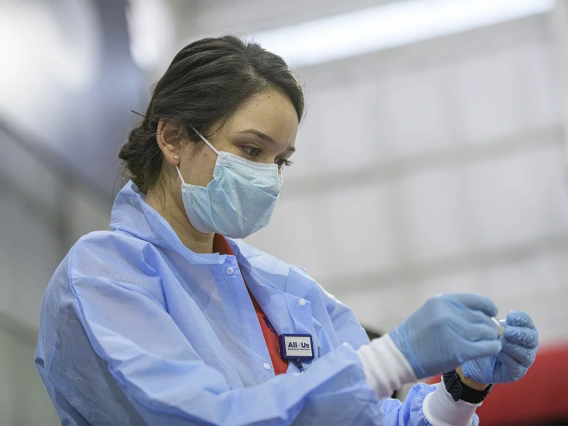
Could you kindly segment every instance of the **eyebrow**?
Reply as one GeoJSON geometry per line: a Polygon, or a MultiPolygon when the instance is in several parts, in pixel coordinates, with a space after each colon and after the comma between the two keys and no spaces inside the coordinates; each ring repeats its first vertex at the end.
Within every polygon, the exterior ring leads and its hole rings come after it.
{"type": "MultiPolygon", "coordinates": [[[[276,142],[271,138],[267,135],[255,129],[250,128],[252,129],[248,129],[237,132],[240,133],[248,133],[253,134],[270,143],[275,144],[276,142]]],[[[294,152],[296,151],[295,147],[291,146],[293,147],[289,147],[285,150],[288,152],[294,152]]]]}

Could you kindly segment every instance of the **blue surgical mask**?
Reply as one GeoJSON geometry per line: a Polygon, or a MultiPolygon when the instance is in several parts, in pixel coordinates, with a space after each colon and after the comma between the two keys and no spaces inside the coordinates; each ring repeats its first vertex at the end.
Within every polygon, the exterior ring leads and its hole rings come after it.
{"type": "Polygon", "coordinates": [[[185,183],[180,171],[176,165],[181,182],[182,197],[186,213],[192,225],[199,231],[204,233],[213,232],[232,238],[244,238],[268,225],[276,204],[284,180],[279,173],[277,164],[264,164],[251,161],[230,153],[216,150],[197,130],[193,129],[206,144],[217,154],[217,158],[212,181],[205,187],[185,183]]]}

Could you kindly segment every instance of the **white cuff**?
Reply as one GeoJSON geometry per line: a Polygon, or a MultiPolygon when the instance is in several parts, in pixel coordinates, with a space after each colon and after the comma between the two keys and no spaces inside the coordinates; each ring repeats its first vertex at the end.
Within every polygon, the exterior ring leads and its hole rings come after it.
{"type": "Polygon", "coordinates": [[[481,404],[474,404],[461,400],[455,401],[447,391],[443,383],[438,383],[434,391],[428,394],[423,401],[422,407],[424,415],[427,421],[434,426],[471,426],[474,412],[481,404]]]}
{"type": "Polygon", "coordinates": [[[399,389],[404,384],[416,381],[417,379],[410,365],[404,356],[395,345],[389,335],[385,335],[380,338],[374,339],[370,344],[361,346],[357,352],[361,360],[367,383],[375,390],[379,399],[389,397],[394,391],[399,389]]]}

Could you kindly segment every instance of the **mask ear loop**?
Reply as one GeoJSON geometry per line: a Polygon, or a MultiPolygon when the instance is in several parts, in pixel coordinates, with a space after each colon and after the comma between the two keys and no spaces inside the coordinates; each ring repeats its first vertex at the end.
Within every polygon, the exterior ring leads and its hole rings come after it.
{"type": "Polygon", "coordinates": [[[207,139],[193,127],[192,128],[199,137],[219,156],[220,155],[219,153],[207,139]]]}
{"type": "Polygon", "coordinates": [[[180,179],[183,184],[185,185],[185,182],[182,176],[178,166],[176,164],[176,169],[180,179]]]}
{"type": "MultiPolygon", "coordinates": [[[[204,136],[193,127],[191,127],[194,131],[219,157],[220,154],[204,136]]],[[[185,182],[182,176],[178,166],[176,164],[176,170],[182,183],[185,185],[185,182]]]]}

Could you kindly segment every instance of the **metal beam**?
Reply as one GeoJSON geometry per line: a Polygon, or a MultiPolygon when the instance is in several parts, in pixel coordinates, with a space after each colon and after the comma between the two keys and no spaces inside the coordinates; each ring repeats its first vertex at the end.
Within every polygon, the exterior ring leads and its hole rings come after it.
{"type": "Polygon", "coordinates": [[[485,270],[505,265],[520,263],[537,257],[564,254],[568,255],[568,232],[560,234],[545,236],[529,241],[461,253],[437,259],[360,274],[350,274],[346,276],[336,276],[330,279],[322,278],[319,282],[327,289],[336,295],[357,293],[375,289],[394,287],[413,287],[419,282],[481,270],[485,270]]]}
{"type": "Polygon", "coordinates": [[[112,204],[112,196],[100,187],[82,172],[80,168],[57,153],[54,149],[50,148],[50,144],[40,141],[8,123],[8,121],[0,117],[0,136],[1,140],[15,145],[26,152],[41,164],[64,184],[72,182],[74,186],[82,188],[81,190],[87,192],[99,201],[103,203],[112,204]]]}
{"type": "Polygon", "coordinates": [[[285,185],[287,198],[306,197],[351,188],[357,185],[380,184],[385,182],[394,181],[433,170],[461,167],[468,164],[478,163],[522,152],[537,150],[560,144],[564,139],[562,126],[554,126],[526,131],[493,141],[480,141],[474,144],[457,141],[446,147],[433,149],[428,152],[412,155],[389,161],[382,161],[344,171],[337,170],[332,173],[327,172],[312,176],[299,179],[288,177],[285,185]]]}

